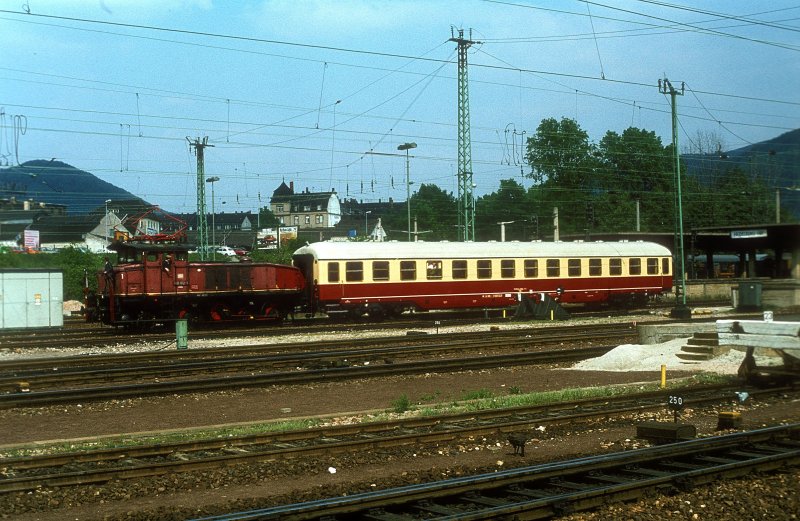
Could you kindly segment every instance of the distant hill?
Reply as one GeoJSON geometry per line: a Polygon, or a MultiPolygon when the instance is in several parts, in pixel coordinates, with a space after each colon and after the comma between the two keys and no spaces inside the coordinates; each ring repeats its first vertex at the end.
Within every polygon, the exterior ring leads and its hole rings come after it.
{"type": "Polygon", "coordinates": [[[781,197],[782,207],[789,209],[796,218],[800,220],[800,191],[784,190],[789,187],[800,187],[800,128],[785,133],[775,138],[730,151],[720,151],[710,154],[683,154],[681,157],[686,167],[687,174],[696,177],[703,183],[709,185],[732,169],[738,168],[752,177],[763,182],[772,189],[781,188],[781,197]]]}
{"type": "Polygon", "coordinates": [[[107,199],[122,200],[136,200],[149,207],[149,203],[125,190],[98,178],[92,174],[56,160],[32,160],[17,166],[0,169],[0,197],[7,198],[13,196],[24,199],[32,199],[38,202],[66,205],[68,214],[86,214],[102,206],[107,199]]]}

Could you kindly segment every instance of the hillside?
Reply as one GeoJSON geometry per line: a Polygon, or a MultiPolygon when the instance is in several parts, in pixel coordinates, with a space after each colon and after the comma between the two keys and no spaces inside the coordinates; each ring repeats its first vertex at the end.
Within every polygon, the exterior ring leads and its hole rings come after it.
{"type": "Polygon", "coordinates": [[[107,199],[122,200],[136,200],[148,205],[146,201],[89,173],[62,162],[53,160],[32,160],[17,166],[0,169],[0,196],[5,197],[15,196],[22,199],[32,199],[38,202],[65,205],[69,214],[85,214],[102,206],[107,199]]]}
{"type": "Polygon", "coordinates": [[[768,188],[780,190],[781,206],[792,214],[796,219],[800,219],[800,191],[786,189],[800,187],[800,128],[785,133],[775,138],[730,151],[722,151],[711,154],[682,154],[682,159],[687,175],[697,177],[704,185],[712,185],[733,169],[738,169],[747,174],[750,178],[765,183],[768,188]]]}

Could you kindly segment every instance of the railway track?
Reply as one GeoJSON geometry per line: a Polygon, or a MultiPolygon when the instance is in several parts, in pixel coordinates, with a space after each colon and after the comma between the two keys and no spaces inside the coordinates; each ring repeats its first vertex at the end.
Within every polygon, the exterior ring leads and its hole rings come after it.
{"type": "MultiPolygon", "coordinates": [[[[631,413],[661,410],[665,407],[667,391],[658,391],[625,396],[599,398],[552,404],[477,411],[383,422],[353,424],[252,435],[172,443],[163,443],[15,458],[0,458],[0,493],[19,492],[41,487],[60,486],[80,486],[120,479],[137,479],[171,473],[203,470],[287,459],[449,442],[470,437],[531,431],[535,426],[549,426],[578,423],[598,418],[608,418],[631,413]]],[[[729,403],[734,386],[707,386],[682,390],[687,408],[729,403]]],[[[786,389],[759,390],[751,389],[752,397],[765,397],[790,391],[786,389]]]]}
{"type": "MultiPolygon", "coordinates": [[[[476,320],[487,325],[507,323],[509,319],[502,317],[501,311],[493,310],[489,313],[458,314],[452,312],[440,313],[420,313],[405,315],[400,320],[388,320],[381,322],[365,322],[339,321],[323,318],[306,319],[302,318],[283,324],[261,322],[240,324],[204,325],[200,327],[190,327],[190,338],[208,340],[237,337],[243,338],[268,335],[275,336],[312,333],[349,331],[357,327],[361,331],[380,330],[390,328],[396,329],[431,328],[438,322],[441,327],[476,324],[476,320]]],[[[0,335],[0,348],[15,349],[47,348],[52,349],[93,346],[98,347],[144,340],[167,343],[175,340],[174,328],[170,325],[146,332],[123,331],[99,325],[82,324],[59,329],[3,331],[0,335]]],[[[615,316],[624,317],[634,311],[616,310],[575,313],[576,318],[586,318],[615,316]]]]}
{"type": "Polygon", "coordinates": [[[738,477],[759,471],[768,471],[800,464],[800,423],[673,444],[497,472],[310,502],[203,518],[203,521],[249,521],[278,519],[285,521],[336,519],[386,521],[412,521],[420,519],[461,520],[505,519],[524,520],[543,519],[589,509],[611,502],[638,498],[653,490],[685,490],[720,479],[738,477]]]}
{"type": "MultiPolygon", "coordinates": [[[[199,376],[197,367],[185,367],[173,368],[173,373],[169,373],[169,368],[161,368],[154,373],[175,377],[180,374],[183,378],[169,381],[157,381],[109,386],[82,387],[45,390],[20,390],[0,395],[0,408],[43,406],[47,405],[185,393],[218,391],[222,390],[279,385],[298,385],[316,382],[326,382],[434,372],[450,372],[525,365],[580,361],[584,359],[599,356],[617,346],[613,345],[587,348],[540,352],[519,352],[510,354],[390,363],[336,367],[295,371],[272,372],[264,371],[246,374],[241,373],[244,364],[242,360],[232,361],[237,371],[234,375],[208,376],[209,363],[202,364],[201,373],[206,376],[199,376]]],[[[282,359],[281,364],[291,367],[299,358],[282,359]]],[[[124,371],[113,373],[122,378],[128,378],[124,371]]],[[[311,353],[307,359],[314,359],[320,355],[311,353]]],[[[57,384],[62,374],[52,380],[57,384]]],[[[80,376],[70,383],[80,383],[80,376]]],[[[445,346],[448,350],[454,347],[445,346]]]]}

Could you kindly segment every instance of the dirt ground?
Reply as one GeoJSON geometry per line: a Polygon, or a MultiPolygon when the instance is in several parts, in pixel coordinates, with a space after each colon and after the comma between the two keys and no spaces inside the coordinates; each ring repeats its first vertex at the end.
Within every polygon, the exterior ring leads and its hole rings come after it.
{"type": "MultiPolygon", "coordinates": [[[[576,371],[538,367],[516,367],[504,369],[464,372],[453,374],[432,374],[363,380],[340,383],[322,383],[314,385],[280,387],[138,399],[26,409],[0,411],[0,443],[4,445],[138,432],[180,430],[215,425],[254,422],[324,415],[345,415],[349,412],[390,409],[394,401],[405,395],[414,403],[425,404],[462,400],[467,393],[486,389],[496,396],[511,394],[512,389],[521,393],[607,385],[615,383],[648,382],[658,381],[660,374],[656,372],[608,372],[576,371]]],[[[672,373],[670,378],[679,378],[690,373],[672,373]]]]}
{"type": "MultiPolygon", "coordinates": [[[[0,518],[23,521],[181,519],[221,512],[223,508],[241,509],[310,499],[329,494],[348,494],[469,473],[541,463],[595,453],[636,447],[634,418],[613,423],[597,422],[572,429],[546,430],[529,443],[524,457],[516,456],[504,438],[467,439],[451,445],[418,447],[387,454],[364,454],[310,459],[253,471],[252,477],[230,481],[204,476],[203,484],[161,485],[138,494],[129,491],[117,494],[99,488],[92,493],[104,499],[75,501],[52,498],[49,511],[37,513],[1,513],[0,518]]],[[[0,410],[0,439],[4,445],[125,433],[178,430],[217,425],[332,414],[345,415],[359,411],[391,408],[391,403],[406,394],[413,403],[447,402],[463,398],[468,391],[487,390],[495,395],[572,388],[636,382],[657,382],[661,375],[656,372],[588,372],[538,367],[521,367],[443,375],[433,374],[303,386],[258,389],[53,407],[47,409],[0,410]]],[[[800,421],[800,403],[796,399],[743,407],[746,429],[787,421],[800,421]]],[[[715,432],[716,413],[712,410],[694,413],[689,410],[685,420],[696,424],[699,435],[715,432]]],[[[668,379],[684,376],[673,372],[668,379]]]]}

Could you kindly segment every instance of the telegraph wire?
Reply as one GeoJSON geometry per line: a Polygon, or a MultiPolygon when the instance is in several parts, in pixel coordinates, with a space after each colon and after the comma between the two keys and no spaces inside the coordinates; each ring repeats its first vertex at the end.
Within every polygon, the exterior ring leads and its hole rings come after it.
{"type": "MultiPolygon", "coordinates": [[[[174,33],[250,42],[299,47],[384,57],[426,61],[438,63],[447,63],[446,60],[393,53],[345,48],[341,47],[320,45],[258,38],[160,27],[154,26],[103,21],[98,20],[31,13],[32,16],[93,24],[98,24],[174,33]]],[[[594,76],[529,69],[520,69],[525,72],[569,78],[612,82],[618,84],[652,88],[653,84],[628,80],[609,79],[601,80],[594,76]]],[[[476,67],[517,72],[520,68],[514,68],[475,63],[470,63],[470,67],[476,67]]],[[[539,9],[534,6],[529,6],[496,0],[484,0],[482,1],[539,9]]],[[[720,96],[739,97],[720,93],[702,92],[706,94],[720,96]]],[[[0,13],[13,14],[20,14],[9,10],[0,10],[0,13]]],[[[590,2],[594,5],[609,7],[602,4],[590,2]]],[[[676,21],[677,25],[688,25],[676,21]]],[[[792,50],[800,50],[800,48],[788,48],[792,50]]],[[[565,13],[586,16],[575,13],[565,13]]],[[[121,35],[135,37],[135,35],[121,35]]],[[[782,103],[776,100],[773,102],[782,103]]]]}

